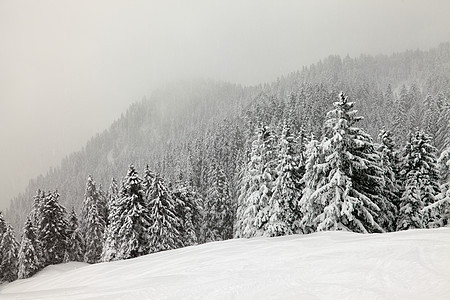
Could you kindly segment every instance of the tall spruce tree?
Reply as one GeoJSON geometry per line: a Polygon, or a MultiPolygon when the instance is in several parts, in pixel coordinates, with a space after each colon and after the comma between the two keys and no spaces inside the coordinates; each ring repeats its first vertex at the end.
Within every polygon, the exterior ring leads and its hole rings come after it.
{"type": "Polygon", "coordinates": [[[5,230],[1,238],[0,245],[0,259],[1,257],[0,266],[0,283],[7,282],[11,282],[17,279],[18,269],[18,244],[15,238],[14,231],[10,224],[6,224],[5,230]]]}
{"type": "Polygon", "coordinates": [[[145,198],[145,195],[142,186],[142,180],[139,176],[133,165],[130,165],[121,190],[116,210],[117,220],[111,220],[118,223],[111,225],[118,229],[116,240],[117,242],[116,249],[117,247],[116,259],[126,259],[141,256],[149,253],[151,244],[150,241],[150,234],[149,230],[152,222],[145,198]]]}
{"type": "Polygon", "coordinates": [[[103,238],[105,227],[105,222],[102,210],[103,210],[103,204],[92,176],[89,175],[86,185],[85,196],[82,207],[81,216],[81,230],[84,235],[85,247],[84,261],[90,263],[95,263],[99,261],[102,253],[103,238]]]}
{"type": "Polygon", "coordinates": [[[302,188],[301,179],[303,175],[300,163],[300,154],[296,152],[296,147],[290,126],[286,121],[283,125],[282,132],[278,142],[279,148],[277,152],[276,167],[276,179],[272,188],[272,195],[269,202],[270,216],[265,234],[268,236],[277,236],[296,233],[300,230],[294,226],[301,219],[301,215],[299,201],[301,196],[302,188]]]}
{"type": "MultiPolygon", "coordinates": [[[[323,211],[314,219],[317,224],[317,230],[341,230],[365,233],[372,232],[380,232],[384,231],[376,219],[381,210],[377,204],[382,202],[381,196],[381,188],[384,183],[378,163],[378,156],[375,151],[370,136],[355,125],[362,117],[356,117],[357,111],[353,109],[354,103],[348,101],[348,97],[341,93],[338,101],[334,103],[334,109],[327,114],[328,119],[325,124],[327,136],[323,140],[321,146],[324,152],[324,161],[319,170],[325,172],[326,178],[321,182],[309,184],[318,188],[311,194],[308,202],[312,201],[323,205],[323,211]]],[[[316,177],[320,180],[320,176],[311,176],[316,177]]]]}
{"type": "Polygon", "coordinates": [[[79,227],[78,218],[73,207],[68,218],[68,227],[67,234],[68,242],[67,240],[68,245],[66,251],[64,259],[65,262],[74,261],[80,262],[84,261],[84,256],[85,250],[83,237],[79,227]]]}
{"type": "Polygon", "coordinates": [[[410,140],[406,145],[404,149],[404,162],[403,169],[405,181],[405,185],[401,200],[398,220],[397,223],[397,230],[405,230],[413,228],[421,228],[426,227],[431,218],[429,214],[423,215],[422,209],[427,206],[435,202],[435,195],[439,193],[439,180],[435,156],[436,148],[430,144],[431,138],[426,134],[418,130],[415,134],[410,136],[410,140]]]}
{"type": "Polygon", "coordinates": [[[164,180],[156,173],[152,184],[150,197],[149,200],[149,207],[151,220],[150,233],[151,243],[150,241],[151,252],[155,252],[179,248],[183,246],[183,238],[177,228],[179,228],[181,221],[176,211],[177,206],[176,199],[166,185],[164,180]]]}
{"type": "Polygon", "coordinates": [[[43,194],[43,200],[41,212],[40,214],[41,220],[38,231],[39,235],[38,238],[42,247],[43,263],[43,267],[52,264],[58,264],[63,262],[64,256],[67,246],[67,228],[66,211],[64,207],[58,203],[59,195],[57,191],[51,193],[43,194]]]}
{"type": "Polygon", "coordinates": [[[118,219],[119,217],[118,203],[119,195],[119,188],[115,179],[116,178],[112,178],[108,194],[108,216],[107,227],[105,228],[104,239],[102,250],[101,261],[111,261],[116,259],[117,247],[117,234],[120,228],[118,219]]]}
{"type": "Polygon", "coordinates": [[[18,257],[18,278],[22,279],[30,277],[38,271],[40,266],[40,262],[35,249],[36,242],[36,238],[35,229],[32,221],[30,216],[28,216],[23,230],[18,257]]]}

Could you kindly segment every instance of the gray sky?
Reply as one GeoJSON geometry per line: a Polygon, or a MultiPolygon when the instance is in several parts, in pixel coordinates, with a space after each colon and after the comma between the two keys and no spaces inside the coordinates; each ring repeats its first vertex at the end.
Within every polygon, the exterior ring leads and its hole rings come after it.
{"type": "Polygon", "coordinates": [[[428,49],[450,39],[450,0],[422,1],[379,1],[346,1],[342,0],[294,1],[111,1],[36,1],[0,0],[0,209],[4,208],[12,197],[23,190],[30,179],[58,164],[65,155],[81,148],[92,135],[103,130],[132,103],[151,93],[152,88],[168,80],[192,78],[211,78],[246,84],[252,84],[274,80],[278,76],[299,69],[331,54],[357,56],[362,53],[373,54],[399,52],[408,49],[428,49]]]}

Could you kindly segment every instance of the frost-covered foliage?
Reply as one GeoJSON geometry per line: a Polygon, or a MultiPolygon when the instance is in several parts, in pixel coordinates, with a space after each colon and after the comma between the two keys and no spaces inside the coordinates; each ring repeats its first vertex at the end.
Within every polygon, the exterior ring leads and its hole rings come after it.
{"type": "Polygon", "coordinates": [[[117,235],[119,228],[119,188],[116,179],[112,178],[109,190],[108,197],[108,202],[107,206],[108,210],[107,226],[105,229],[104,237],[103,241],[104,241],[102,250],[101,261],[111,261],[116,260],[117,246],[118,244],[117,239],[117,235]]]}
{"type": "Polygon", "coordinates": [[[133,165],[130,165],[126,176],[123,181],[123,185],[119,193],[119,198],[117,201],[117,207],[111,212],[116,215],[112,217],[111,230],[116,231],[116,254],[115,259],[125,259],[137,257],[143,255],[148,254],[151,248],[151,244],[150,227],[152,223],[151,217],[145,197],[145,193],[142,186],[142,180],[139,176],[133,165]]]}
{"type": "Polygon", "coordinates": [[[233,237],[234,209],[234,205],[231,198],[229,183],[225,173],[217,161],[213,161],[210,167],[208,179],[210,188],[207,191],[206,199],[204,208],[205,212],[204,232],[206,241],[226,240],[233,237]]]}
{"type": "Polygon", "coordinates": [[[85,248],[84,261],[90,263],[95,263],[99,261],[102,253],[102,245],[106,222],[104,218],[105,218],[104,210],[106,206],[100,194],[97,189],[95,182],[91,176],[89,176],[86,185],[85,194],[81,214],[81,230],[85,244],[85,248]]]}
{"type": "Polygon", "coordinates": [[[377,221],[377,217],[383,213],[379,207],[384,200],[380,194],[381,188],[384,183],[378,161],[379,157],[375,151],[370,136],[361,129],[354,126],[362,118],[356,116],[357,111],[353,109],[354,103],[348,101],[347,97],[341,93],[338,101],[334,103],[334,109],[328,113],[328,119],[325,124],[327,133],[321,144],[322,151],[324,152],[323,161],[319,162],[319,166],[316,170],[325,174],[324,179],[321,175],[308,176],[319,180],[319,182],[312,184],[317,186],[315,191],[311,194],[306,202],[315,202],[323,206],[323,210],[312,219],[317,225],[317,230],[342,230],[366,233],[371,232],[380,232],[384,230],[377,221]]]}
{"type": "Polygon", "coordinates": [[[81,231],[79,227],[78,218],[76,212],[72,207],[69,217],[68,221],[67,236],[68,238],[67,243],[67,247],[64,259],[65,262],[76,261],[80,262],[84,261],[85,246],[81,231]]]}
{"type": "Polygon", "coordinates": [[[403,230],[413,228],[419,228],[426,227],[433,216],[427,214],[423,216],[422,209],[426,206],[435,203],[435,195],[439,193],[439,188],[438,184],[439,180],[435,156],[436,148],[430,144],[430,136],[418,130],[414,135],[410,135],[410,139],[404,149],[404,155],[403,170],[405,182],[404,191],[400,200],[401,201],[397,225],[397,230],[403,230]]]}
{"type": "Polygon", "coordinates": [[[175,198],[172,192],[168,188],[163,178],[156,174],[152,183],[151,190],[149,194],[149,210],[151,222],[150,229],[150,252],[156,252],[178,248],[183,246],[183,238],[178,229],[182,223],[181,217],[176,214],[177,206],[183,204],[179,203],[180,199],[175,198]]]}
{"type": "Polygon", "coordinates": [[[296,145],[291,130],[290,125],[285,122],[282,129],[281,135],[278,141],[278,145],[275,170],[276,174],[276,179],[272,188],[272,195],[269,201],[269,218],[265,235],[268,236],[278,236],[296,233],[300,231],[296,223],[301,219],[300,204],[299,202],[302,189],[301,179],[303,175],[303,168],[301,158],[301,154],[296,152],[296,145]]]}
{"type": "Polygon", "coordinates": [[[0,237],[1,238],[0,243],[0,283],[7,282],[11,282],[17,279],[18,269],[18,246],[12,226],[6,223],[3,225],[6,225],[3,233],[0,237]]]}
{"type": "Polygon", "coordinates": [[[36,238],[35,229],[30,217],[28,217],[22,232],[22,239],[20,245],[18,257],[18,278],[21,279],[27,278],[31,276],[36,273],[39,269],[40,265],[39,259],[34,245],[36,245],[36,238]]]}
{"type": "Polygon", "coordinates": [[[245,237],[262,236],[265,231],[265,227],[269,219],[269,202],[272,195],[272,190],[275,178],[274,142],[273,135],[267,126],[262,126],[259,130],[256,140],[252,143],[252,147],[250,160],[243,172],[236,219],[235,237],[245,237]]]}
{"type": "Polygon", "coordinates": [[[186,184],[179,184],[173,192],[173,196],[176,200],[177,205],[176,210],[176,215],[180,217],[180,222],[177,229],[182,239],[182,245],[187,246],[194,245],[204,240],[204,238],[201,231],[203,218],[201,212],[203,211],[202,202],[203,202],[200,195],[186,184]]]}
{"type": "Polygon", "coordinates": [[[42,205],[40,215],[41,221],[38,230],[38,237],[41,247],[43,258],[43,266],[54,264],[62,263],[64,259],[64,255],[67,248],[67,230],[68,226],[66,216],[66,209],[58,203],[59,195],[55,190],[55,192],[42,195],[42,205]]]}

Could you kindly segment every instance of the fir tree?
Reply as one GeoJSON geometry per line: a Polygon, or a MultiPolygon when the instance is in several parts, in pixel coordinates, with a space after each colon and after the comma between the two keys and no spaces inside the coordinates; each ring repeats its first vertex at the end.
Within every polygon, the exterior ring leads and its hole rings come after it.
{"type": "Polygon", "coordinates": [[[235,238],[244,237],[263,236],[265,229],[264,229],[269,219],[269,201],[271,197],[272,189],[275,178],[274,174],[273,145],[273,139],[269,130],[266,126],[262,126],[259,130],[258,136],[252,144],[252,148],[250,160],[243,172],[240,195],[238,201],[238,207],[237,212],[235,238]]]}
{"type": "Polygon", "coordinates": [[[22,236],[18,257],[18,278],[22,279],[30,277],[36,273],[39,270],[40,264],[34,245],[36,245],[36,240],[35,229],[30,216],[29,216],[26,221],[23,231],[22,236]]]}
{"type": "Polygon", "coordinates": [[[15,238],[14,231],[10,224],[6,224],[5,230],[1,238],[0,245],[0,259],[1,257],[0,266],[0,283],[7,282],[11,282],[17,279],[18,269],[18,246],[17,242],[15,238]]]}
{"type": "Polygon", "coordinates": [[[269,202],[270,216],[265,234],[268,236],[277,236],[295,233],[299,231],[294,225],[301,219],[301,215],[300,211],[299,202],[302,190],[301,181],[302,176],[299,159],[300,155],[296,153],[294,139],[291,133],[290,126],[284,122],[281,136],[278,142],[279,146],[277,159],[276,174],[276,179],[272,191],[272,196],[269,202]]]}
{"type": "Polygon", "coordinates": [[[105,221],[102,214],[102,205],[99,194],[95,183],[91,176],[89,176],[86,186],[85,194],[85,198],[83,202],[81,220],[81,229],[84,236],[85,246],[85,250],[84,261],[90,263],[94,263],[98,262],[102,253],[103,238],[105,227],[105,221]]]}
{"type": "Polygon", "coordinates": [[[84,246],[84,242],[79,226],[77,216],[73,207],[69,216],[68,222],[68,226],[67,235],[68,239],[67,242],[68,244],[64,260],[65,262],[74,261],[80,262],[84,261],[84,255],[85,251],[84,246]]]}
{"type": "Polygon", "coordinates": [[[414,228],[421,228],[426,226],[431,216],[427,215],[422,215],[422,209],[427,206],[435,202],[434,195],[439,193],[438,179],[439,180],[437,169],[435,154],[436,148],[430,144],[430,137],[423,132],[417,131],[414,135],[410,137],[410,141],[406,144],[404,152],[404,164],[403,169],[405,181],[405,186],[400,205],[399,215],[397,223],[397,230],[404,230],[414,228]]]}
{"type": "Polygon", "coordinates": [[[108,197],[108,219],[107,226],[105,230],[104,239],[101,258],[102,261],[110,261],[115,260],[116,255],[117,251],[117,234],[120,228],[118,210],[119,189],[116,180],[112,178],[109,190],[108,197]]]}
{"type": "Polygon", "coordinates": [[[151,220],[150,235],[151,233],[151,243],[150,241],[151,252],[155,252],[179,248],[184,245],[182,243],[183,239],[178,230],[181,221],[179,217],[176,213],[177,204],[171,192],[167,187],[163,179],[159,175],[155,175],[151,189],[149,205],[151,220]]]}
{"type": "Polygon", "coordinates": [[[231,198],[228,180],[222,168],[218,165],[217,161],[213,161],[210,167],[209,180],[210,181],[205,203],[205,220],[204,224],[206,237],[206,241],[226,240],[232,238],[233,234],[234,210],[231,198]]]}
{"type": "Polygon", "coordinates": [[[393,141],[391,132],[384,129],[380,131],[379,138],[381,142],[377,148],[381,161],[381,167],[383,172],[384,186],[382,191],[383,195],[386,200],[386,205],[380,208],[385,212],[385,218],[380,218],[380,224],[386,231],[395,231],[396,227],[397,207],[399,204],[399,193],[400,189],[396,172],[397,157],[394,143],[393,141]]]}
{"type": "Polygon", "coordinates": [[[117,224],[112,226],[118,229],[116,240],[117,242],[117,247],[116,259],[125,259],[137,257],[143,255],[148,254],[150,249],[150,234],[149,229],[152,222],[147,205],[142,187],[142,180],[139,176],[133,165],[130,165],[128,172],[124,180],[123,188],[120,192],[120,197],[116,211],[117,217],[117,224]]]}
{"type": "Polygon", "coordinates": [[[67,228],[66,211],[64,207],[58,203],[59,195],[56,191],[53,193],[43,194],[43,202],[40,216],[41,220],[38,231],[39,234],[38,239],[40,241],[43,258],[43,267],[52,264],[58,264],[63,262],[64,257],[67,247],[67,228]]]}
{"type": "Polygon", "coordinates": [[[380,199],[381,186],[383,185],[381,170],[377,164],[379,158],[374,149],[370,136],[361,129],[354,126],[362,118],[354,115],[358,112],[353,109],[354,103],[348,102],[348,98],[342,92],[339,96],[339,101],[334,103],[335,109],[327,113],[328,119],[325,124],[328,137],[324,138],[321,146],[325,155],[323,167],[326,173],[326,178],[321,184],[317,184],[317,190],[310,195],[310,201],[315,201],[324,206],[323,211],[314,219],[317,224],[317,230],[344,230],[364,233],[371,232],[383,232],[382,227],[377,223],[376,219],[380,209],[377,203],[382,203],[383,199],[380,199]]]}

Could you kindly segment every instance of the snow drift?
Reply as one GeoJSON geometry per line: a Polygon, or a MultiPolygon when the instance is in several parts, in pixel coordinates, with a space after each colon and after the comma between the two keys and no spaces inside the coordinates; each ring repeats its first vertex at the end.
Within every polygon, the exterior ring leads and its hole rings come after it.
{"type": "Polygon", "coordinates": [[[272,238],[239,239],[212,243],[148,255],[130,260],[90,265],[82,263],[72,263],[50,266],[29,279],[21,280],[1,286],[0,295],[1,300],[14,299],[450,299],[450,227],[436,229],[414,230],[392,233],[367,235],[345,232],[328,232],[272,238]]]}

